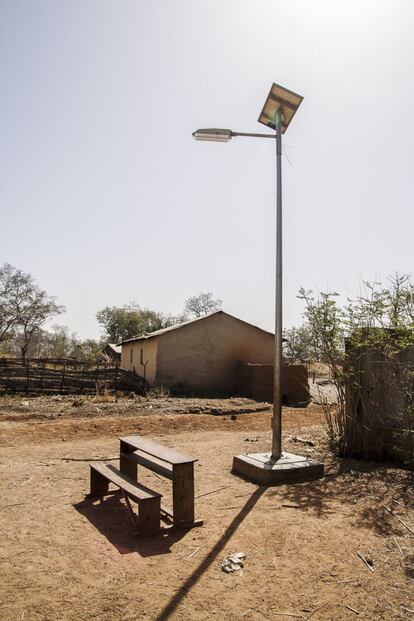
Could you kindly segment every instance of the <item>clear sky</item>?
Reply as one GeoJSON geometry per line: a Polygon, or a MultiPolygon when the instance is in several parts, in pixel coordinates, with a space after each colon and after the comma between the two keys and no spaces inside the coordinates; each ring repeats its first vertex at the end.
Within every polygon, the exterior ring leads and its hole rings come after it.
{"type": "Polygon", "coordinates": [[[296,298],[299,287],[336,290],[348,294],[358,291],[358,279],[379,279],[394,271],[413,271],[414,4],[412,0],[137,0],[0,0],[0,192],[1,232],[0,259],[32,273],[39,284],[68,308],[59,320],[83,337],[99,335],[94,313],[106,305],[120,305],[135,300],[142,306],[177,314],[188,296],[207,290],[224,299],[224,310],[272,330],[274,297],[275,158],[273,141],[237,138],[227,144],[195,142],[190,134],[198,127],[223,127],[241,131],[267,131],[256,121],[273,80],[303,95],[304,100],[285,136],[284,180],[284,325],[299,323],[303,306],[296,298]]]}

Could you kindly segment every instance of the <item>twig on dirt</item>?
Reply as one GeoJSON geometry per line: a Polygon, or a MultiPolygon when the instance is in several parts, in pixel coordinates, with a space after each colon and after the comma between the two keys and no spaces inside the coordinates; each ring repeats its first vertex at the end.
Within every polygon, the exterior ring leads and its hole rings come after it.
{"type": "Polygon", "coordinates": [[[413,609],[409,609],[402,605],[401,604],[400,608],[405,611],[410,613],[414,613],[414,610],[413,609]]]}
{"type": "Polygon", "coordinates": [[[33,476],[31,477],[22,483],[21,486],[23,486],[30,482],[33,478],[33,476]]]}
{"type": "Polygon", "coordinates": [[[23,502],[19,503],[18,503],[6,505],[0,508],[0,510],[2,510],[13,507],[18,506],[25,505],[29,503],[23,502]]]}
{"type": "Polygon", "coordinates": [[[212,490],[209,491],[195,496],[194,498],[197,499],[204,496],[220,491],[224,489],[226,489],[230,486],[222,486],[222,487],[212,490]]]}
{"type": "Polygon", "coordinates": [[[396,538],[394,536],[393,539],[401,555],[403,556],[403,552],[402,549],[399,544],[396,538]]]}
{"type": "Polygon", "coordinates": [[[18,555],[23,554],[27,554],[33,552],[33,550],[29,550],[25,549],[18,552],[14,552],[14,553],[7,556],[0,557],[0,561],[2,561],[6,560],[10,558],[13,558],[18,555]]]}
{"type": "Polygon", "coordinates": [[[115,559],[104,552],[99,552],[99,554],[106,556],[108,558],[113,561],[115,561],[118,559],[115,559]]]}
{"type": "Polygon", "coordinates": [[[388,507],[384,505],[383,507],[399,521],[410,533],[414,534],[414,530],[409,526],[398,516],[388,507]]]}
{"type": "Polygon", "coordinates": [[[187,557],[187,560],[193,556],[200,550],[202,546],[201,546],[197,548],[187,557]]]}
{"type": "Polygon", "coordinates": [[[190,553],[188,551],[184,554],[176,558],[178,559],[175,560],[179,560],[183,558],[187,557],[187,559],[191,558],[194,555],[204,546],[201,546],[195,549],[190,553]]]}
{"type": "Polygon", "coordinates": [[[298,509],[302,507],[299,505],[287,504],[283,504],[280,506],[287,508],[293,508],[298,509]]]}
{"type": "MultiPolygon", "coordinates": [[[[269,617],[267,617],[260,611],[256,609],[252,608],[248,609],[250,611],[256,612],[262,616],[264,620],[270,621],[269,617]]],[[[248,612],[247,610],[245,614],[248,612]]]]}
{"type": "Polygon", "coordinates": [[[371,572],[374,572],[374,570],[373,568],[368,562],[363,555],[359,552],[357,552],[357,556],[361,559],[371,572]]]}
{"type": "Polygon", "coordinates": [[[328,601],[317,607],[308,615],[307,619],[310,619],[314,614],[325,606],[330,602],[328,601]]]}
{"type": "Polygon", "coordinates": [[[178,559],[175,560],[179,560],[185,557],[190,553],[187,552],[182,555],[176,558],[178,559]]]}
{"type": "Polygon", "coordinates": [[[315,443],[313,441],[307,440],[303,438],[296,436],[289,436],[288,440],[289,439],[291,439],[293,442],[298,443],[296,442],[303,443],[304,445],[313,446],[311,447],[315,446],[315,443]]]}
{"type": "Polygon", "coordinates": [[[55,458],[55,459],[63,461],[85,462],[94,461],[108,461],[117,460],[120,456],[116,456],[114,457],[96,458],[92,457],[86,458],[69,458],[71,457],[55,458]]]}
{"type": "Polygon", "coordinates": [[[358,615],[360,614],[359,611],[356,610],[350,606],[345,604],[343,604],[345,608],[346,608],[358,615]]]}
{"type": "Polygon", "coordinates": [[[256,507],[257,510],[264,510],[277,509],[281,509],[282,505],[270,505],[266,506],[256,507]]]}

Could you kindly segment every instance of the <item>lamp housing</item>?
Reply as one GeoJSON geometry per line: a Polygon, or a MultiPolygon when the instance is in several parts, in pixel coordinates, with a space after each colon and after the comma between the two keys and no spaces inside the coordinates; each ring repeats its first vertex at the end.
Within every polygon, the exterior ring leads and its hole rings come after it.
{"type": "Polygon", "coordinates": [[[192,133],[193,137],[197,140],[208,141],[224,142],[228,142],[233,137],[233,132],[229,129],[207,128],[205,129],[199,129],[192,133]]]}

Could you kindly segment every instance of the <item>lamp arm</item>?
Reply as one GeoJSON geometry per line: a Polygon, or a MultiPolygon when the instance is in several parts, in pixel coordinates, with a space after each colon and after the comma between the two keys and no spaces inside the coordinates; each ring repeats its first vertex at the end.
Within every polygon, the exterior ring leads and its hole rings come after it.
{"type": "Polygon", "coordinates": [[[255,133],[235,132],[231,131],[231,136],[234,137],[242,136],[243,137],[267,138],[271,138],[274,139],[276,138],[276,134],[265,134],[255,133]]]}

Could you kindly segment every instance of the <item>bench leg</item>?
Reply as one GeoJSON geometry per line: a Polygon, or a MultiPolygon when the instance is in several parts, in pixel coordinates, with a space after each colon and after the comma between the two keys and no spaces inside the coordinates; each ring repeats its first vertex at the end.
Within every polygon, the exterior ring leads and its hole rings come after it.
{"type": "Polygon", "coordinates": [[[107,479],[103,475],[97,471],[91,466],[90,469],[90,496],[103,496],[108,493],[109,487],[109,483],[107,479]]]}
{"type": "Polygon", "coordinates": [[[120,472],[130,477],[135,481],[137,481],[138,472],[136,463],[128,459],[121,454],[120,457],[120,472]]]}
{"type": "Polygon", "coordinates": [[[175,526],[184,525],[191,525],[194,521],[194,463],[187,463],[185,464],[177,464],[173,466],[173,518],[175,526]]]}
{"type": "Polygon", "coordinates": [[[161,498],[157,497],[140,502],[139,507],[139,514],[138,518],[139,530],[139,535],[155,535],[160,533],[160,520],[161,498]]]}
{"type": "Polygon", "coordinates": [[[120,443],[120,471],[130,477],[137,482],[138,478],[138,471],[136,463],[124,457],[123,457],[122,453],[132,452],[130,445],[126,444],[121,440],[120,443]]]}

